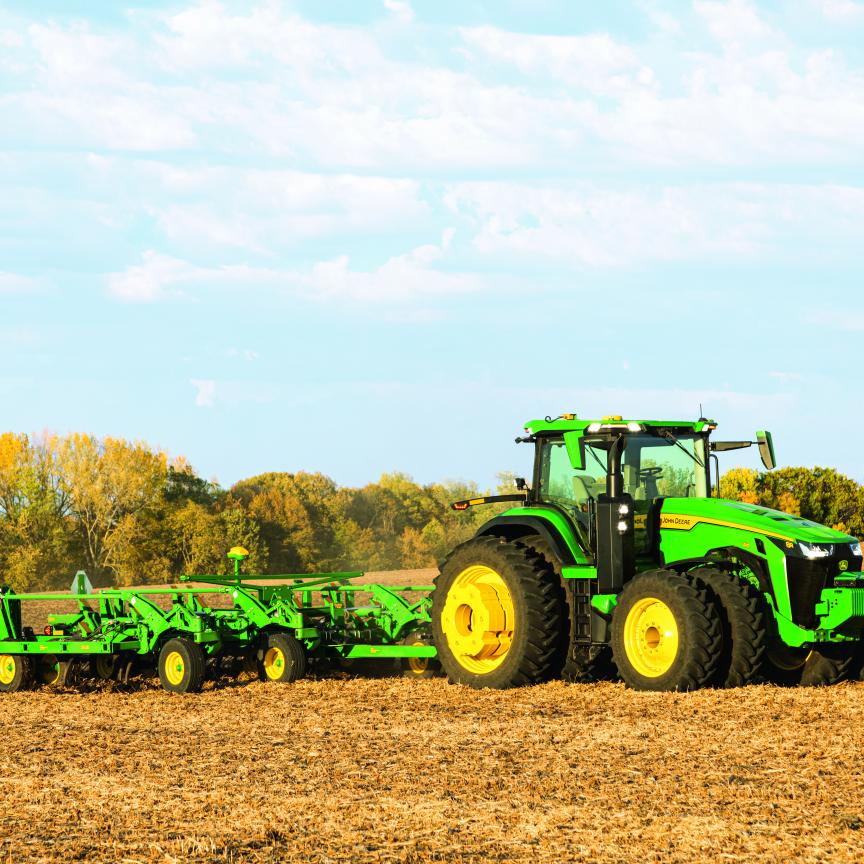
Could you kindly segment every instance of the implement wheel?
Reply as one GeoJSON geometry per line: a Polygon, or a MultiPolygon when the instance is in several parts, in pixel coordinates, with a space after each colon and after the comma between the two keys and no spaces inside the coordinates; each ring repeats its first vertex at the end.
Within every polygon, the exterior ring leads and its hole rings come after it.
{"type": "Polygon", "coordinates": [[[633,689],[652,691],[689,691],[708,685],[716,672],[722,655],[722,633],[720,616],[706,588],[688,575],[669,570],[657,570],[639,574],[624,587],[612,618],[612,647],[613,659],[624,682],[633,689]]]}
{"type": "Polygon", "coordinates": [[[258,672],[260,680],[282,683],[290,683],[304,676],[307,666],[306,659],[306,653],[302,644],[292,635],[282,632],[269,633],[260,654],[258,672]]]}
{"type": "Polygon", "coordinates": [[[31,685],[33,677],[31,661],[27,656],[3,654],[0,657],[0,692],[16,692],[26,689],[31,685]]]}
{"type": "Polygon", "coordinates": [[[844,647],[827,645],[818,650],[806,648],[791,648],[773,641],[767,649],[763,666],[763,675],[770,682],[782,686],[822,686],[833,685],[848,677],[853,665],[854,655],[852,650],[844,647]]]}
{"type": "Polygon", "coordinates": [[[110,680],[116,677],[119,659],[116,655],[105,654],[97,656],[92,662],[92,669],[98,679],[105,680],[110,680]]]}
{"type": "MultiPolygon", "coordinates": [[[[417,679],[441,677],[443,673],[438,659],[425,657],[398,658],[398,666],[403,677],[417,679]]],[[[422,632],[416,632],[408,635],[401,640],[401,644],[407,646],[433,646],[432,638],[422,632]]]]}
{"type": "Polygon", "coordinates": [[[205,659],[203,651],[199,645],[186,638],[173,638],[164,644],[159,654],[158,672],[161,685],[166,691],[178,693],[199,692],[203,685],[205,674],[205,659]]]}
{"type": "Polygon", "coordinates": [[[712,683],[718,687],[732,687],[743,686],[752,682],[760,672],[765,652],[766,640],[766,629],[763,597],[753,585],[733,572],[717,568],[706,567],[695,570],[690,573],[709,587],[709,592],[714,595],[721,618],[724,645],[721,660],[712,683]]]}
{"type": "Polygon", "coordinates": [[[504,689],[548,680],[555,673],[562,639],[566,638],[567,616],[563,590],[554,572],[537,552],[523,545],[511,544],[498,537],[478,537],[456,548],[442,566],[433,595],[432,616],[433,637],[441,664],[451,682],[478,688],[504,689]]]}

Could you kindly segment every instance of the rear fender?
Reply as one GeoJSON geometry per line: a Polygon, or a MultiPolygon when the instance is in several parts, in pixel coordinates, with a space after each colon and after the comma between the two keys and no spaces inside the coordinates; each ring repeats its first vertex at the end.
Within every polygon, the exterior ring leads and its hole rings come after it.
{"type": "Polygon", "coordinates": [[[479,529],[476,536],[499,536],[509,541],[536,534],[544,538],[554,552],[562,566],[569,566],[589,563],[577,544],[575,552],[559,528],[543,517],[531,515],[508,516],[504,515],[491,519],[479,529]]]}

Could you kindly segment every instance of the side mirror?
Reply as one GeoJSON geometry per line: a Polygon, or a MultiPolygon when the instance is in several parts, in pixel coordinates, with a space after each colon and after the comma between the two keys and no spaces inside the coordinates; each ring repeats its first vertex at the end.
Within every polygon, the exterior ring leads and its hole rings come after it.
{"type": "Polygon", "coordinates": [[[772,470],[776,465],[776,461],[771,432],[765,431],[757,431],[756,435],[758,447],[763,464],[767,470],[772,470]]]}

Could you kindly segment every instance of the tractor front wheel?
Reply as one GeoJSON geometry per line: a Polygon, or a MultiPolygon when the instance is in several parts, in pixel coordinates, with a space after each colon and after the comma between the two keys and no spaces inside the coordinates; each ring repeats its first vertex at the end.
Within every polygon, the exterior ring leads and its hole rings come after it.
{"type": "Polygon", "coordinates": [[[764,677],[770,682],[782,686],[825,686],[835,684],[849,676],[855,658],[853,651],[842,646],[825,646],[819,650],[806,648],[790,648],[775,641],[771,644],[766,652],[763,670],[764,677]]]}
{"type": "Polygon", "coordinates": [[[505,689],[547,680],[555,674],[562,640],[566,638],[567,620],[563,590],[554,572],[537,552],[523,545],[511,544],[499,537],[478,537],[456,548],[442,566],[433,594],[432,615],[433,636],[441,664],[451,682],[478,688],[505,689]]]}
{"type": "Polygon", "coordinates": [[[620,675],[626,684],[636,690],[659,691],[691,691],[709,684],[719,665],[723,645],[720,616],[705,587],[688,575],[669,570],[659,570],[640,573],[624,587],[612,617],[612,654],[620,675]]]}
{"type": "Polygon", "coordinates": [[[721,618],[724,645],[722,657],[713,682],[717,687],[737,687],[751,683],[759,673],[765,652],[766,636],[764,601],[759,592],[751,583],[730,571],[712,567],[705,567],[690,572],[697,580],[702,580],[714,595],[721,618]]]}

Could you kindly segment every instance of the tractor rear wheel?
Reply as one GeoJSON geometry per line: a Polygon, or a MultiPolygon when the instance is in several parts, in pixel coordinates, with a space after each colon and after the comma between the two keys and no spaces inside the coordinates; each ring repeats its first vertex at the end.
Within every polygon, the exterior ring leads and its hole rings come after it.
{"type": "Polygon", "coordinates": [[[26,689],[32,684],[33,676],[32,664],[30,658],[22,655],[1,654],[0,659],[0,692],[16,692],[26,689]]]}
{"type": "Polygon", "coordinates": [[[721,660],[712,683],[718,687],[738,687],[751,683],[759,673],[765,652],[766,638],[764,602],[759,592],[750,582],[727,570],[711,567],[705,567],[689,572],[704,583],[715,598],[721,619],[724,646],[721,660]]]}
{"type": "Polygon", "coordinates": [[[203,686],[206,665],[203,651],[199,645],[187,638],[172,638],[166,642],[160,651],[158,669],[160,683],[165,690],[178,693],[199,692],[203,686]]]}
{"type": "Polygon", "coordinates": [[[775,642],[767,648],[763,665],[763,675],[769,682],[784,686],[825,686],[835,684],[847,677],[852,669],[854,659],[854,652],[841,646],[825,646],[819,650],[804,648],[792,648],[775,642]]]}
{"type": "Polygon", "coordinates": [[[691,577],[671,570],[657,570],[638,574],[624,587],[612,616],[612,647],[613,659],[624,682],[633,689],[656,691],[690,691],[710,684],[720,662],[723,644],[720,616],[706,588],[691,577]]]}
{"type": "Polygon", "coordinates": [[[561,641],[553,675],[569,682],[612,680],[618,678],[608,645],[590,646],[574,646],[574,636],[577,625],[577,616],[575,588],[574,580],[563,580],[561,573],[561,560],[548,540],[538,534],[520,537],[517,543],[525,546],[540,555],[561,581],[566,600],[567,620],[565,626],[565,637],[561,641]]]}
{"type": "Polygon", "coordinates": [[[259,678],[264,681],[283,683],[291,683],[304,676],[307,667],[305,650],[301,643],[291,634],[283,632],[275,632],[267,634],[258,665],[259,678]]]}
{"type": "Polygon", "coordinates": [[[566,604],[559,580],[543,558],[532,549],[497,537],[477,537],[457,547],[443,564],[433,593],[432,616],[433,637],[442,666],[451,682],[478,688],[505,689],[548,680],[558,671],[555,667],[562,639],[566,637],[566,604]]]}

